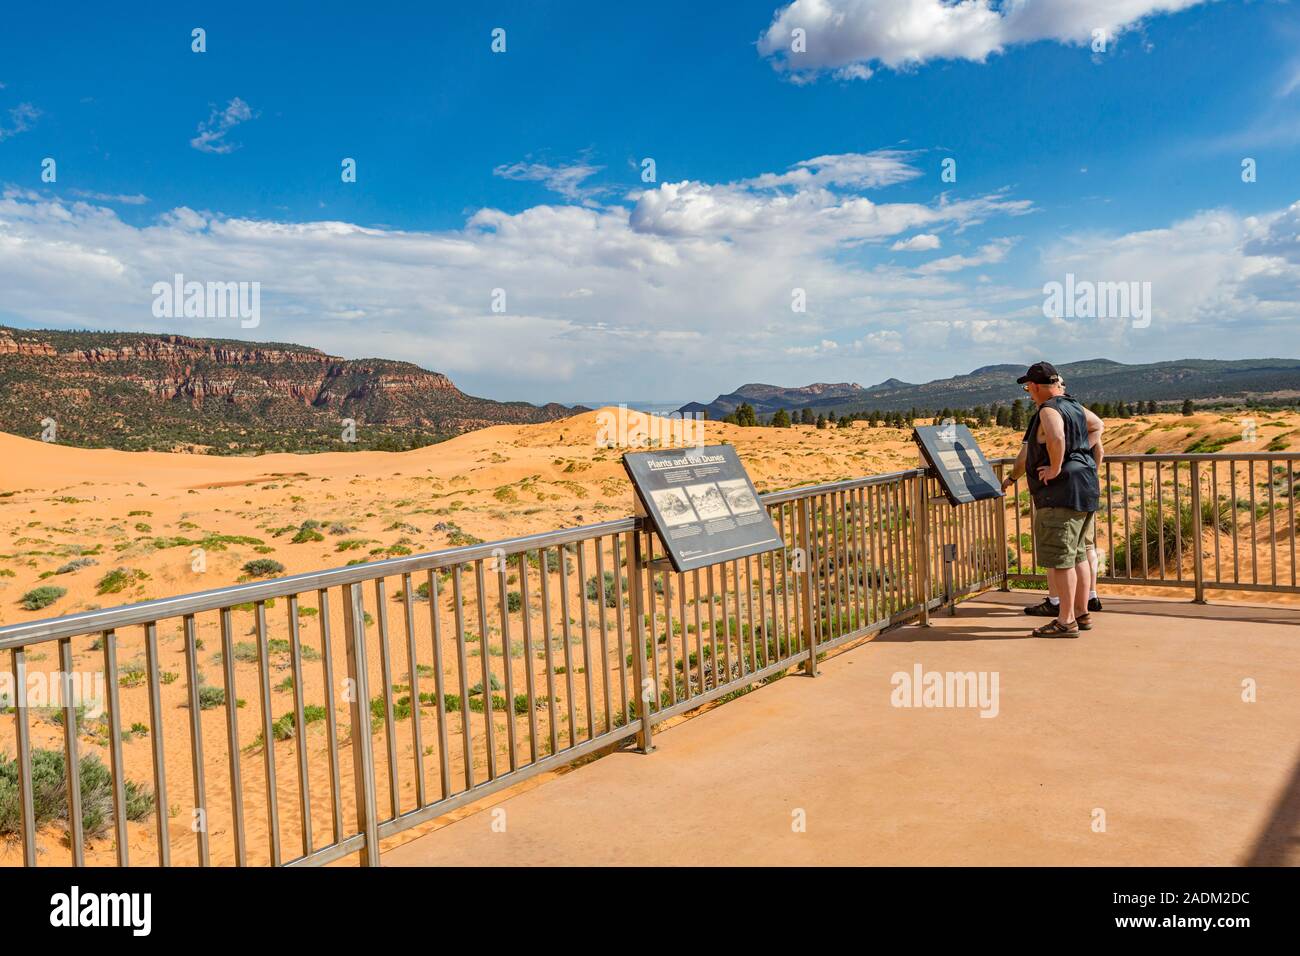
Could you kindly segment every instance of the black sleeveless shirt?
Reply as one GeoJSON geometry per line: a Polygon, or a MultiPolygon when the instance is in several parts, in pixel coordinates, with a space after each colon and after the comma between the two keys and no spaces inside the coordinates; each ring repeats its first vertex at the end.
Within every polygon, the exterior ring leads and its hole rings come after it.
{"type": "Polygon", "coordinates": [[[1039,508],[1057,507],[1086,512],[1098,511],[1100,494],[1097,469],[1088,440],[1087,421],[1082,405],[1067,395],[1055,396],[1038,409],[1032,417],[1024,439],[1028,446],[1026,475],[1035,506],[1039,508]],[[1037,469],[1041,466],[1050,467],[1051,462],[1046,444],[1038,441],[1041,408],[1053,407],[1064,419],[1065,441],[1064,457],[1060,476],[1045,484],[1039,480],[1037,469]]]}

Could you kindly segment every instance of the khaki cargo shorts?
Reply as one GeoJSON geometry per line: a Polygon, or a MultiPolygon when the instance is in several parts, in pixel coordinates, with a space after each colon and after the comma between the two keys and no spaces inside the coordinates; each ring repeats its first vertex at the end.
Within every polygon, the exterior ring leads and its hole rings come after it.
{"type": "Polygon", "coordinates": [[[1093,513],[1057,508],[1036,508],[1034,519],[1034,534],[1037,551],[1037,562],[1041,567],[1055,569],[1067,569],[1087,561],[1087,550],[1093,535],[1093,513]]]}

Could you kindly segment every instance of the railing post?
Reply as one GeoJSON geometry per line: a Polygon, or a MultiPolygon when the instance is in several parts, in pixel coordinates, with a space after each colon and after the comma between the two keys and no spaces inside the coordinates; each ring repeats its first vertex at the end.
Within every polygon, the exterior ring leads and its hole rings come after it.
{"type": "MultiPolygon", "coordinates": [[[[637,737],[637,748],[640,753],[647,754],[653,752],[653,741],[651,703],[658,700],[658,687],[654,681],[651,688],[646,688],[646,673],[647,641],[645,624],[644,563],[642,551],[642,522],[638,521],[638,528],[630,533],[627,544],[629,593],[632,627],[631,634],[634,647],[632,652],[633,676],[640,726],[637,737]]],[[[653,635],[653,621],[649,630],[653,635]]]]}
{"type": "MultiPolygon", "coordinates": [[[[1194,562],[1194,603],[1205,604],[1204,589],[1204,572],[1202,534],[1202,514],[1201,493],[1199,477],[1199,461],[1191,460],[1190,465],[1193,552],[1194,562]]],[[[1217,532],[1217,513],[1216,515],[1216,534],[1217,532]]],[[[1215,506],[1217,510],[1217,500],[1215,506]]]]}
{"type": "MultiPolygon", "coordinates": [[[[1001,569],[1002,582],[999,590],[1003,592],[1009,592],[1009,565],[1006,518],[1007,499],[1005,495],[997,499],[995,525],[998,538],[998,562],[1001,569]]],[[[1000,482],[1004,478],[1003,465],[999,462],[996,472],[1000,482]]]]}
{"type": "Polygon", "coordinates": [[[921,611],[920,626],[930,627],[928,602],[930,597],[929,575],[930,561],[930,536],[928,524],[928,515],[929,511],[926,486],[927,473],[923,469],[914,480],[913,507],[914,546],[916,550],[916,564],[920,597],[921,611]]]}
{"type": "Polygon", "coordinates": [[[360,583],[343,586],[344,620],[350,707],[353,766],[358,829],[365,840],[359,858],[360,866],[378,866],[380,861],[375,777],[365,641],[365,626],[362,588],[360,583]]]}
{"type": "Polygon", "coordinates": [[[808,657],[804,664],[804,671],[807,676],[814,677],[818,675],[818,653],[817,630],[815,616],[817,612],[813,605],[813,569],[814,565],[811,545],[810,516],[811,498],[801,498],[799,502],[797,529],[798,545],[803,557],[803,568],[800,588],[802,593],[801,610],[803,618],[802,625],[808,647],[808,657]]]}

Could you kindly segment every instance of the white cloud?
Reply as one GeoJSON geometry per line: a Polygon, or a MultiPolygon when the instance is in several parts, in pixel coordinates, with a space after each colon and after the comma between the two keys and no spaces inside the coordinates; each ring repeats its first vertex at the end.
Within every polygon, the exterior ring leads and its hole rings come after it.
{"type": "MultiPolygon", "coordinates": [[[[1005,278],[1013,240],[981,237],[968,251],[917,265],[897,263],[890,249],[924,235],[954,234],[1032,211],[1031,203],[1003,194],[894,204],[822,182],[781,181],[777,173],[729,183],[668,182],[608,206],[539,205],[514,213],[482,208],[456,230],[410,231],[334,221],[300,222],[235,218],[182,205],[141,226],[123,222],[109,206],[11,187],[0,194],[0,280],[6,313],[37,326],[148,330],[297,342],[347,356],[395,356],[449,373],[464,388],[491,396],[581,399],[653,394],[698,399],[702,382],[732,388],[741,381],[861,380],[895,374],[905,361],[907,379],[951,372],[952,361],[972,366],[1075,351],[1133,360],[1175,347],[1178,354],[1294,354],[1292,326],[1300,317],[1300,204],[1252,218],[1217,209],[1140,233],[1066,235],[1039,250],[1023,250],[1015,283],[1005,278]],[[1051,324],[1042,317],[1042,285],[1069,272],[1095,281],[1152,280],[1154,313],[1149,330],[1093,320],[1051,324]],[[181,272],[189,279],[262,282],[262,324],[252,334],[221,320],[153,319],[151,285],[181,272]],[[793,289],[806,290],[808,312],[791,312],[793,289]],[[507,294],[507,313],[492,313],[492,289],[507,294]]],[[[827,162],[790,169],[828,169],[842,164],[827,162]]]]}
{"type": "Polygon", "coordinates": [[[955,255],[930,261],[918,267],[916,271],[921,274],[953,272],[976,266],[997,263],[1003,261],[1014,242],[1012,239],[1000,238],[983,246],[972,256],[955,255]]]}
{"type": "Polygon", "coordinates": [[[249,105],[240,98],[235,96],[223,110],[213,108],[208,119],[197,126],[198,134],[190,140],[190,145],[199,151],[218,154],[225,154],[239,148],[238,144],[228,143],[225,138],[227,133],[236,126],[251,119],[256,115],[249,105]]]}
{"type": "Polygon", "coordinates": [[[904,182],[922,175],[921,171],[908,162],[919,154],[914,151],[892,150],[879,150],[870,153],[827,155],[797,163],[781,174],[765,174],[746,181],[746,185],[758,188],[774,188],[782,186],[811,187],[843,187],[859,189],[878,188],[904,182]]]}
{"type": "Polygon", "coordinates": [[[890,248],[894,251],[931,251],[940,248],[941,242],[937,235],[925,233],[921,233],[904,240],[896,241],[890,248]]]}
{"type": "Polygon", "coordinates": [[[30,103],[20,103],[19,105],[9,110],[9,126],[0,125],[0,141],[1,141],[29,130],[34,122],[43,114],[30,103]]]}
{"type": "Polygon", "coordinates": [[[586,199],[598,191],[582,185],[584,181],[601,171],[605,167],[579,163],[561,166],[552,166],[542,163],[518,162],[510,165],[503,164],[494,168],[493,174],[502,178],[519,181],[533,181],[542,183],[549,190],[572,200],[586,199]]]}
{"type": "Polygon", "coordinates": [[[556,395],[565,380],[574,382],[570,397],[623,393],[639,381],[648,393],[666,388],[652,363],[684,377],[716,376],[718,354],[727,353],[729,368],[779,358],[794,336],[847,341],[861,336],[875,309],[889,309],[899,296],[944,295],[949,281],[880,272],[869,261],[895,239],[918,228],[960,230],[993,217],[1020,216],[1033,205],[1006,195],[900,203],[867,200],[850,185],[898,180],[893,158],[864,155],[812,159],[786,171],[808,170],[807,176],[781,173],[729,183],[669,182],[609,206],[539,205],[514,213],[482,208],[458,230],[421,233],[334,221],[298,222],[233,218],[183,206],[163,212],[146,226],[127,224],[105,203],[73,201],[11,188],[0,198],[0,280],[6,311],[36,325],[137,329],[226,337],[248,335],[227,321],[153,319],[150,287],[179,273],[199,281],[260,281],[263,318],[256,337],[307,344],[342,354],[400,356],[449,373],[488,394],[556,395]],[[805,289],[815,318],[790,312],[794,288],[805,289]],[[492,289],[506,290],[507,314],[491,313],[492,289]]]}
{"type": "Polygon", "coordinates": [[[1112,39],[1149,16],[1180,11],[1209,0],[1005,0],[1001,3],[983,0],[797,0],[775,11],[772,23],[759,38],[758,49],[777,69],[805,82],[823,71],[845,80],[870,78],[875,67],[902,70],[934,60],[966,60],[981,62],[1010,46],[1044,40],[1070,44],[1091,42],[1094,30],[1103,30],[1112,39]],[[793,52],[793,30],[805,30],[805,51],[793,52]]]}

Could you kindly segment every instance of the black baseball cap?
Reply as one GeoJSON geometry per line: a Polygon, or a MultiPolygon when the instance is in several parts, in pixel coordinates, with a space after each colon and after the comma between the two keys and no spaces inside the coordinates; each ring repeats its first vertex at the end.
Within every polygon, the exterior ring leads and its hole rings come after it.
{"type": "Polygon", "coordinates": [[[1047,362],[1039,362],[1030,366],[1025,374],[1017,379],[1017,384],[1033,383],[1043,385],[1055,384],[1062,378],[1053,365],[1047,362]]]}

